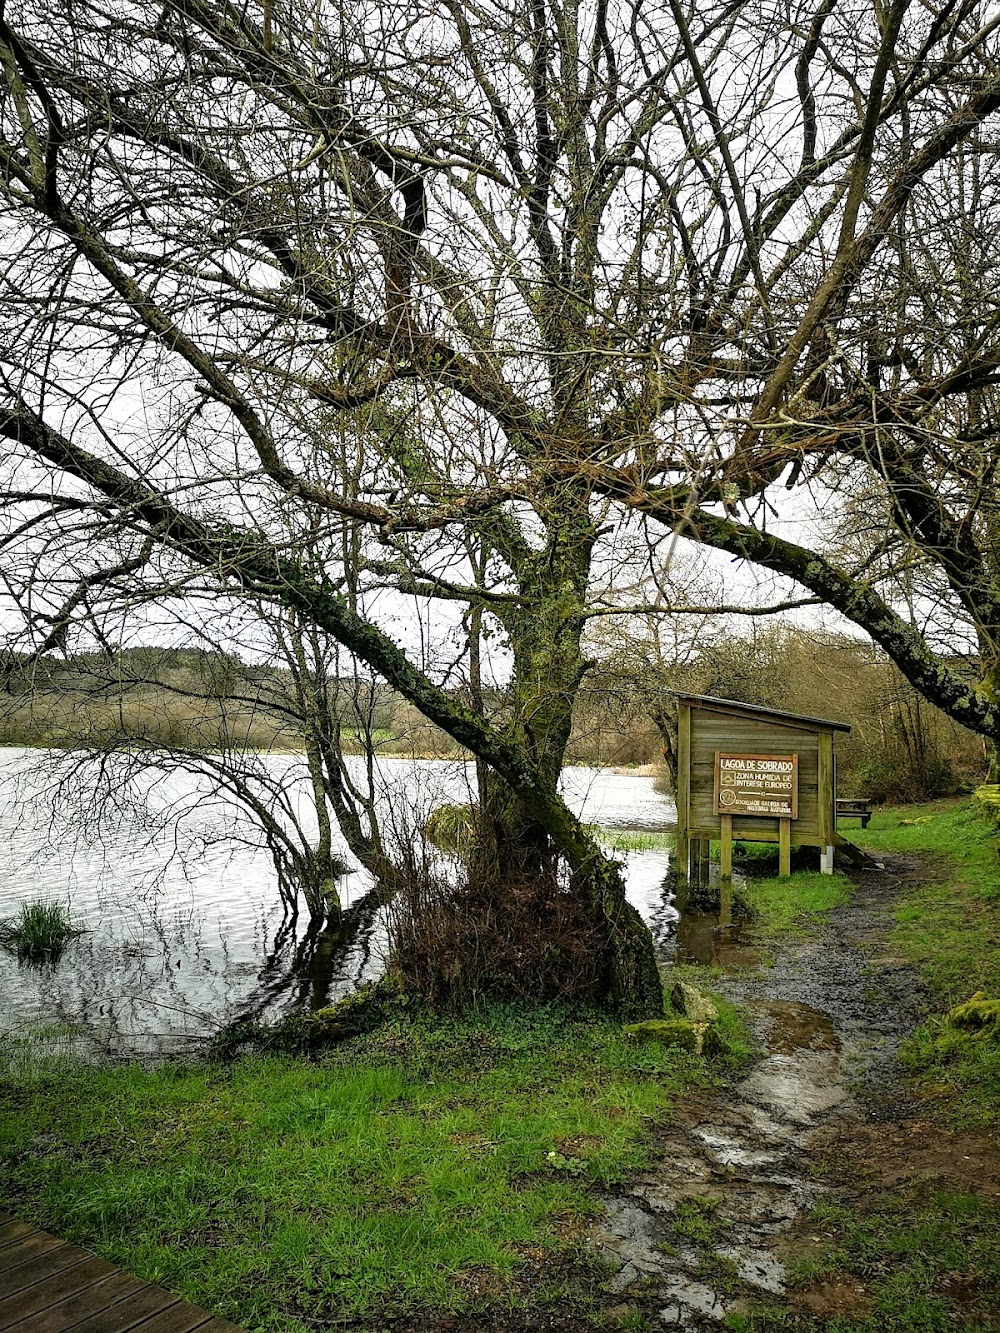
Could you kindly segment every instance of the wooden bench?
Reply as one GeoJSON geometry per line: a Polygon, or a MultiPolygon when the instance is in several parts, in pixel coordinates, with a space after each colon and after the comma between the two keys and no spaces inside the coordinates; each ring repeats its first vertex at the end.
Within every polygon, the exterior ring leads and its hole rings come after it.
{"type": "Polygon", "coordinates": [[[841,819],[850,818],[859,818],[862,828],[866,828],[872,816],[871,801],[863,798],[838,798],[836,800],[836,812],[838,823],[841,819]]]}

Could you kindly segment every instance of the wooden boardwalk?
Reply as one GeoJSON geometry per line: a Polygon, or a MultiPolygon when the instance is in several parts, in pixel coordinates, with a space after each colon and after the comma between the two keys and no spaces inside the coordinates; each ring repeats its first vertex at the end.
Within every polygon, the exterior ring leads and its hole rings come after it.
{"type": "Polygon", "coordinates": [[[87,1252],[0,1212],[0,1332],[14,1333],[131,1333],[241,1333],[237,1326],[185,1302],[164,1289],[134,1278],[87,1252]]]}

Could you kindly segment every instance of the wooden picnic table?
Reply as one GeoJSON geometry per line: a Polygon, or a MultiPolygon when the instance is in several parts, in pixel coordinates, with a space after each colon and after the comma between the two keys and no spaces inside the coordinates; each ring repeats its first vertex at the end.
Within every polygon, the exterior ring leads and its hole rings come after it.
{"type": "Polygon", "coordinates": [[[871,801],[865,798],[845,798],[837,797],[836,802],[836,812],[838,820],[846,818],[859,818],[862,828],[866,828],[872,816],[871,801]]]}

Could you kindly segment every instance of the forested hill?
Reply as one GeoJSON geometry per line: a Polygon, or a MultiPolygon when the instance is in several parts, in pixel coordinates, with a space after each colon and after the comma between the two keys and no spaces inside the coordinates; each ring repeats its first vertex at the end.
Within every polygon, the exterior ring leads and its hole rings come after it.
{"type": "MultiPolygon", "coordinates": [[[[595,663],[577,696],[567,762],[619,766],[660,762],[664,708],[673,687],[849,722],[853,732],[838,743],[841,787],[880,800],[920,799],[967,788],[981,776],[982,747],[978,739],[921,699],[886,658],[858,639],[777,627],[746,637],[717,635],[680,663],[666,665],[634,642],[595,663]]],[[[293,673],[285,666],[254,664],[234,655],[197,648],[141,647],[112,652],[34,658],[9,652],[0,658],[0,744],[68,747],[136,742],[162,748],[292,750],[303,749],[302,713],[293,673]]],[[[363,678],[332,677],[323,682],[322,698],[339,720],[342,746],[348,751],[361,751],[366,738],[384,755],[447,757],[461,754],[454,742],[387,686],[363,678]]],[[[495,716],[502,717],[509,703],[496,691],[487,700],[495,716]]]]}
{"type": "MultiPolygon", "coordinates": [[[[119,744],[128,739],[165,747],[217,749],[235,744],[257,749],[297,750],[302,748],[302,725],[293,676],[286,668],[249,663],[231,654],[195,648],[138,647],[111,653],[95,652],[65,657],[4,654],[0,676],[0,744],[17,745],[119,744]]],[[[389,689],[353,679],[327,682],[329,696],[341,717],[347,745],[356,745],[359,731],[366,727],[387,741],[399,703],[389,689]]]]}

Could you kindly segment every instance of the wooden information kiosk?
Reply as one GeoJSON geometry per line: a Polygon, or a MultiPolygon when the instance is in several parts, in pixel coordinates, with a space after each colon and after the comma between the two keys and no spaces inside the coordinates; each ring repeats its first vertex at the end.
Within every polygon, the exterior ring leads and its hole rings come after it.
{"type": "Polygon", "coordinates": [[[851,731],[847,724],[772,710],[714,697],[678,693],[677,845],[680,873],[691,879],[708,860],[710,841],[720,841],[722,876],[731,877],[733,840],[778,843],[780,875],[790,875],[790,851],[792,844],[819,847],[822,872],[833,873],[834,847],[850,845],[836,831],[834,733],[851,731]]]}

